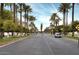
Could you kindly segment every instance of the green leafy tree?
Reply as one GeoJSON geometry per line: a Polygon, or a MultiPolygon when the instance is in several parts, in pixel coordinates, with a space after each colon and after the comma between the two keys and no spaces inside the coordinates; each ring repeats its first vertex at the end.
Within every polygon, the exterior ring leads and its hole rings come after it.
{"type": "Polygon", "coordinates": [[[13,19],[12,14],[12,12],[8,10],[4,10],[3,13],[3,20],[12,20],[13,19]]]}
{"type": "Polygon", "coordinates": [[[12,21],[14,20],[8,20],[4,21],[3,25],[3,29],[7,32],[15,32],[17,28],[17,24],[12,21]]]}

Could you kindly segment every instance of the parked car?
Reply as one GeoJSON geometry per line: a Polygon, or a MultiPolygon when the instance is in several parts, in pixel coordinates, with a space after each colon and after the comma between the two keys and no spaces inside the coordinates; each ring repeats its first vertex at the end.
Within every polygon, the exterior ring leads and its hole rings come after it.
{"type": "Polygon", "coordinates": [[[62,36],[62,34],[58,32],[56,33],[55,34],[55,38],[61,38],[62,36]]]}

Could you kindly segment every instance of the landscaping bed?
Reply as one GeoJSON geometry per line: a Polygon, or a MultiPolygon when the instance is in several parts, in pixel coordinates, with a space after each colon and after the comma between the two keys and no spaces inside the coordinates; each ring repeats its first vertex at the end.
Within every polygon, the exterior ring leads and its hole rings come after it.
{"type": "Polygon", "coordinates": [[[16,41],[24,38],[28,36],[11,36],[9,37],[5,37],[2,39],[0,39],[0,46],[3,45],[8,44],[8,43],[16,41]]]}

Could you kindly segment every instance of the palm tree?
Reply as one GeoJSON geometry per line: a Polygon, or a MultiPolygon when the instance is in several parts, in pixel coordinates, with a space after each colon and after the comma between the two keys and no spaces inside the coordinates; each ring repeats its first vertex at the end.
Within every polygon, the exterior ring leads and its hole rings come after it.
{"type": "Polygon", "coordinates": [[[74,25],[73,27],[74,19],[74,3],[72,3],[72,37],[74,37],[74,25]]]}
{"type": "Polygon", "coordinates": [[[71,7],[71,5],[72,4],[68,3],[66,5],[66,27],[68,24],[68,13],[71,7]]]}
{"type": "Polygon", "coordinates": [[[15,17],[17,21],[18,16],[17,18],[18,12],[19,7],[18,4],[15,5],[15,11],[16,9],[15,14],[16,12],[15,17]]]}
{"type": "Polygon", "coordinates": [[[54,26],[56,26],[56,28],[59,24],[59,20],[61,20],[57,14],[58,13],[53,13],[51,17],[50,21],[54,22],[54,26]]]}
{"type": "Polygon", "coordinates": [[[54,22],[55,25],[55,21],[56,13],[53,13],[51,17],[50,21],[54,22]]]}
{"type": "MultiPolygon", "coordinates": [[[[16,20],[16,5],[17,4],[13,3],[13,17],[14,19],[13,21],[15,24],[16,20]]],[[[12,32],[12,37],[14,34],[14,32],[12,32]]]]}
{"type": "MultiPolygon", "coordinates": [[[[3,15],[4,7],[4,3],[1,3],[1,11],[0,9],[1,13],[1,19],[3,19],[3,15]]],[[[3,38],[4,34],[4,32],[2,28],[1,30],[1,38],[3,38]]],[[[1,26],[3,26],[2,24],[1,26]]]]}
{"type": "Polygon", "coordinates": [[[13,7],[14,19],[14,23],[16,20],[16,14],[15,16],[16,12],[16,5],[17,4],[13,3],[13,7]]]}
{"type": "Polygon", "coordinates": [[[10,11],[16,14],[14,16],[15,20],[17,18],[17,14],[18,10],[17,12],[18,6],[18,5],[14,3],[15,4],[11,3],[5,3],[5,6],[9,6],[10,7],[10,11]],[[13,7],[13,8],[12,9],[12,7],[13,7]]]}
{"type": "Polygon", "coordinates": [[[3,18],[3,14],[4,8],[4,3],[1,3],[1,18],[3,18]]]}
{"type": "Polygon", "coordinates": [[[28,16],[29,21],[31,22],[30,25],[30,26],[33,31],[34,33],[36,29],[35,23],[34,25],[34,21],[37,19],[33,16],[28,16]]]}
{"type": "Polygon", "coordinates": [[[31,29],[30,27],[30,32],[34,33],[35,32],[37,31],[37,27],[35,26],[34,22],[31,22],[30,25],[31,29]]]}
{"type": "Polygon", "coordinates": [[[35,22],[34,21],[37,19],[33,16],[28,16],[29,21],[35,22]]]}
{"type": "Polygon", "coordinates": [[[29,5],[23,4],[23,7],[25,14],[24,13],[25,23],[27,18],[27,29],[28,27],[28,15],[31,11],[32,13],[32,10],[29,5]]]}
{"type": "Polygon", "coordinates": [[[63,13],[63,32],[65,35],[65,30],[66,22],[65,24],[66,18],[65,20],[66,16],[66,11],[67,13],[70,7],[70,4],[68,3],[64,3],[60,4],[60,6],[58,10],[60,10],[58,11],[63,13]]]}
{"type": "Polygon", "coordinates": [[[20,10],[19,8],[20,16],[20,25],[22,25],[22,15],[23,7],[23,3],[19,3],[20,10]]]}

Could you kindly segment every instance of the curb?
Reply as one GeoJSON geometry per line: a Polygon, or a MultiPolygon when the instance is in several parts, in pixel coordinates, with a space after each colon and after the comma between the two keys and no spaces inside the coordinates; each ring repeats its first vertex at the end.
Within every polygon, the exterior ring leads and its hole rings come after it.
{"type": "Polygon", "coordinates": [[[1,48],[12,44],[25,39],[25,38],[29,38],[27,37],[23,38],[18,39],[20,40],[16,40],[12,42],[2,45],[0,47],[1,48]]]}

